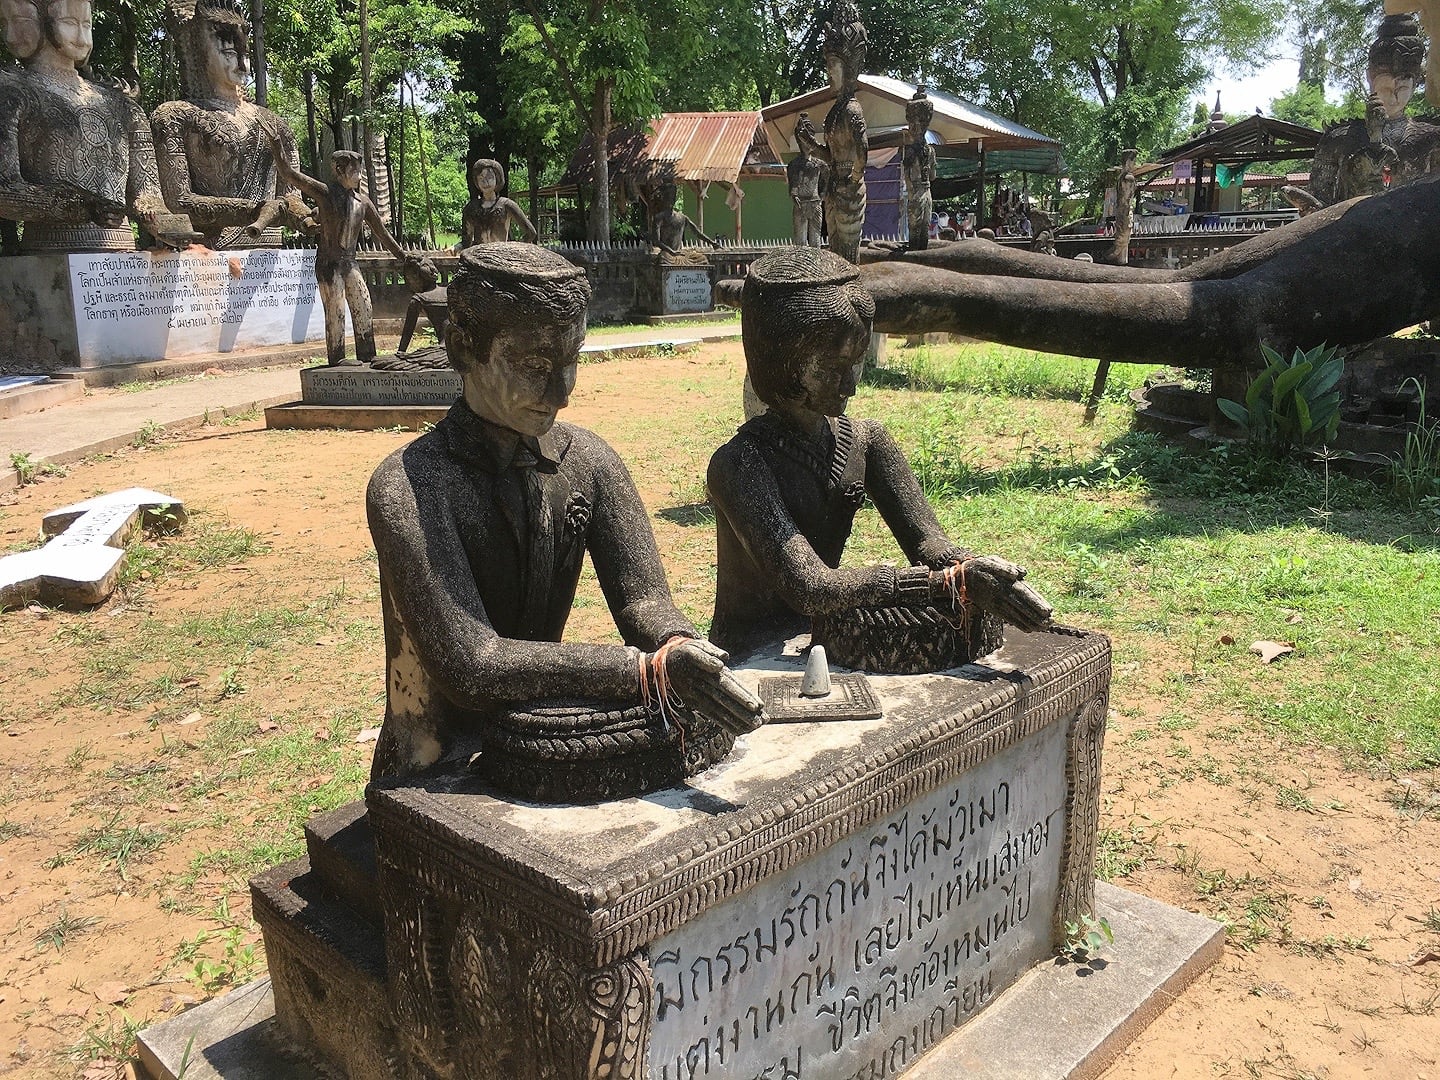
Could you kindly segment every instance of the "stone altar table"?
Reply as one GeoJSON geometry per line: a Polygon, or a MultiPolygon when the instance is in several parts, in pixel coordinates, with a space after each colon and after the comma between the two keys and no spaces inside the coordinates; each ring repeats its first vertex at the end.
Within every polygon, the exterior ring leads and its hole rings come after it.
{"type": "MultiPolygon", "coordinates": [[[[357,807],[311,826],[308,859],[276,868],[253,882],[255,913],[265,932],[280,1033],[354,1076],[601,1076],[802,1075],[807,1078],[893,1075],[997,997],[1064,939],[1064,923],[1091,911],[1100,760],[1110,671],[1109,643],[1100,636],[1059,630],[1011,637],[1004,649],[954,675],[870,677],[886,715],[880,720],[768,726],[742,739],[733,757],[679,789],[591,807],[540,807],[497,798],[467,774],[372,784],[364,816],[357,807]]],[[[738,670],[750,681],[800,663],[772,654],[738,670]]]]}
{"type": "MultiPolygon", "coordinates": [[[[311,821],[305,858],[261,874],[252,884],[255,915],[266,933],[275,1019],[259,985],[142,1034],[142,1054],[155,1076],[196,1031],[225,1035],[194,1055],[203,1076],[251,1076],[233,1062],[266,1052],[272,1075],[282,1075],[276,1044],[352,1077],[765,1077],[769,1080],[897,1076],[943,1042],[935,1060],[970,1060],[995,1040],[970,1048],[967,1021],[978,1015],[1054,1029],[1054,1067],[1029,1076],[1091,1076],[1219,951],[1219,926],[1108,887],[1097,908],[1093,872],[1111,652],[1105,638],[1059,627],[1030,635],[1012,631],[1001,650],[950,674],[869,677],[886,714],[880,720],[772,724],[739,739],[732,757],[681,787],[592,807],[539,806],[498,798],[466,774],[381,781],[358,803],[311,821]],[[1065,937],[1064,923],[1094,911],[1118,925],[1106,994],[1049,960],[1065,937]],[[1032,1015],[1037,1001],[1066,1004],[1054,1017],[1032,1015]],[[1007,999],[1026,1003],[1020,1014],[1007,1013],[1007,999]]],[[[770,649],[735,671],[750,686],[779,671],[799,675],[801,660],[770,649]]]]}

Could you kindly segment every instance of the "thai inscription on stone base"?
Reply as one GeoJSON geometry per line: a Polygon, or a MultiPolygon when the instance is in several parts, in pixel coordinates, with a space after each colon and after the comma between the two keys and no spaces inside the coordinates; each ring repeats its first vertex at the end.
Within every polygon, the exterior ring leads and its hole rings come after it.
{"type": "Polygon", "coordinates": [[[83,365],[144,361],[324,339],[324,321],[314,276],[315,251],[270,249],[218,252],[135,253],[69,256],[71,291],[79,354],[83,365]]]}
{"type": "Polygon", "coordinates": [[[782,1080],[878,1080],[898,1074],[1052,951],[1052,919],[1057,902],[1065,826],[1066,724],[1054,723],[864,830],[655,941],[650,948],[654,1006],[649,1068],[650,1080],[692,1080],[706,1076],[782,1080]]]}
{"type": "Polygon", "coordinates": [[[671,268],[663,269],[663,301],[665,314],[676,314],[709,311],[712,307],[712,289],[709,269],[671,268]]]}
{"type": "Polygon", "coordinates": [[[308,405],[343,406],[392,406],[411,405],[448,407],[460,396],[462,388],[459,372],[444,370],[402,371],[377,371],[364,367],[335,367],[326,366],[301,369],[302,400],[308,405]]]}

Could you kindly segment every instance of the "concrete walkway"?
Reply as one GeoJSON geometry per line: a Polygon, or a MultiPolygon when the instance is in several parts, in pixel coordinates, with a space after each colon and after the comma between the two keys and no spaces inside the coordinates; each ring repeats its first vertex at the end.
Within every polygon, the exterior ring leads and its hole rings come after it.
{"type": "MultiPolygon", "coordinates": [[[[132,444],[144,431],[180,430],[232,416],[263,412],[264,408],[300,399],[299,369],[309,361],[297,361],[282,367],[223,372],[143,389],[104,389],[42,411],[0,420],[0,491],[8,491],[19,484],[19,474],[12,464],[12,455],[27,455],[29,463],[65,464],[132,444]]],[[[586,353],[600,352],[607,356],[659,347],[738,338],[739,324],[716,326],[694,325],[615,333],[598,332],[587,337],[586,353]]]]}

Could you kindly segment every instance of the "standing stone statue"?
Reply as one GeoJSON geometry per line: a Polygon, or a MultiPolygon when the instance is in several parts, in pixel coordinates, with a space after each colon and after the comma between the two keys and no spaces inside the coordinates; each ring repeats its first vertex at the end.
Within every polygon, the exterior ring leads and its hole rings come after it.
{"type": "MultiPolygon", "coordinates": [[[[15,61],[26,61],[39,47],[44,32],[35,0],[0,0],[0,30],[3,34],[4,45],[15,61]]],[[[23,75],[23,69],[19,63],[6,61],[0,56],[0,100],[10,100],[14,83],[23,75]]],[[[16,221],[0,217],[0,249],[6,256],[19,254],[19,229],[16,221]]]]}
{"type": "Polygon", "coordinates": [[[1418,180],[1440,168],[1440,123],[1426,118],[1408,117],[1404,111],[1424,71],[1425,47],[1414,15],[1401,14],[1385,17],[1370,48],[1366,75],[1370,91],[1364,118],[1343,122],[1329,129],[1316,147],[1308,192],[1286,189],[1286,195],[1305,212],[1358,196],[1374,194],[1418,180]]]}
{"type": "Polygon", "coordinates": [[[375,777],[415,773],[454,753],[466,761],[479,741],[481,769],[502,786],[549,798],[618,797],[673,783],[725,755],[736,733],[759,726],[761,704],[724,668],[725,654],[702,639],[672,601],[647,515],[623,463],[598,435],[556,420],[574,385],[590,290],[583,269],[534,244],[498,243],[466,248],[449,287],[448,356],[463,378],[463,397],[434,429],[384,460],[371,479],[366,505],[378,556],[388,661],[386,714],[371,773],[375,777]],[[596,645],[561,642],[586,551],[626,645],[596,645]],[[606,703],[590,708],[536,706],[555,698],[606,703]]]}
{"type": "Polygon", "coordinates": [[[376,355],[371,302],[368,287],[358,267],[356,254],[363,227],[368,224],[374,236],[405,266],[415,260],[403,251],[385,226],[373,202],[360,190],[363,162],[360,153],[340,149],[331,155],[335,179],[327,184],[302,173],[292,165],[277,137],[272,133],[271,146],[281,181],[300,189],[318,204],[319,238],[315,271],[325,316],[327,355],[329,365],[346,364],[345,313],[347,302],[355,337],[356,365],[371,364],[376,355]]]}
{"type": "Polygon", "coordinates": [[[680,257],[687,230],[712,247],[719,247],[719,242],[704,233],[694,221],[676,207],[678,191],[677,185],[671,180],[663,180],[653,191],[649,204],[648,227],[651,246],[672,257],[680,257]]]}
{"type": "Polygon", "coordinates": [[[873,671],[940,670],[998,647],[1000,626],[983,611],[1030,631],[1047,623],[1052,610],[1023,580],[1024,570],[1000,558],[978,556],[954,543],[941,528],[901,450],[879,422],[845,417],[846,404],[856,390],[855,371],[869,344],[874,304],[854,267],[830,251],[793,247],[774,251],[753,263],[742,287],[742,333],[748,375],[769,412],[748,421],[711,459],[706,483],[717,521],[717,583],[712,638],[738,656],[808,628],[840,663],[873,671]],[[840,567],[855,514],[869,496],[907,556],[907,566],[840,567]],[[907,649],[925,654],[932,666],[918,667],[907,649]]]}
{"type": "MultiPolygon", "coordinates": [[[[38,0],[36,7],[43,29],[33,53],[23,58],[25,72],[0,79],[0,217],[25,223],[22,246],[26,252],[134,250],[134,235],[125,220],[127,214],[160,238],[183,244],[191,235],[188,220],[167,214],[159,188],[149,123],[135,102],[119,91],[82,78],[78,68],[88,60],[92,46],[90,0],[38,0]]],[[[7,22],[26,22],[22,5],[7,4],[7,22]]],[[[31,39],[22,24],[15,38],[31,39]]]]}
{"type": "Polygon", "coordinates": [[[462,248],[477,244],[509,241],[512,224],[520,230],[524,241],[535,243],[539,233],[519,205],[500,193],[506,187],[506,174],[499,162],[491,159],[479,159],[472,164],[470,171],[473,194],[462,212],[462,248]]]}
{"type": "Polygon", "coordinates": [[[936,155],[926,138],[935,107],[921,86],[906,106],[906,112],[909,140],[905,149],[903,163],[906,187],[909,231],[908,248],[914,250],[925,250],[928,244],[932,212],[931,182],[936,178],[936,155]]]}
{"type": "Polygon", "coordinates": [[[299,230],[313,227],[309,209],[289,184],[279,184],[273,139],[293,171],[300,167],[295,139],[284,121],[273,112],[247,100],[245,89],[249,73],[249,37],[248,5],[237,0],[169,0],[166,27],[179,55],[184,100],[164,102],[151,116],[161,190],[171,210],[186,213],[212,249],[280,245],[282,224],[299,230]]]}
{"type": "Polygon", "coordinates": [[[822,203],[828,187],[829,169],[827,164],[812,152],[817,144],[814,127],[808,115],[802,112],[797,121],[795,132],[799,154],[786,165],[789,193],[793,202],[793,241],[796,245],[820,247],[822,239],[822,203]]]}
{"type": "Polygon", "coordinates": [[[868,136],[865,118],[855,95],[867,51],[868,35],[853,0],[838,0],[823,35],[824,58],[830,84],[837,96],[824,121],[825,147],[818,147],[808,135],[811,150],[829,163],[829,184],[824,203],[829,249],[854,264],[857,260],[866,207],[865,171],[868,155],[868,136]]]}

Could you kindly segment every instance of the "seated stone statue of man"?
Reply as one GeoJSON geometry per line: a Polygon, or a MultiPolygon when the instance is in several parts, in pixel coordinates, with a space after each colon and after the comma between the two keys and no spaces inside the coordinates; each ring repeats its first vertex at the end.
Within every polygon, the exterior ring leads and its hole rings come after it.
{"type": "Polygon", "coordinates": [[[808,619],[862,607],[952,604],[962,585],[965,601],[1027,631],[1046,625],[1052,610],[1023,580],[1024,570],[1000,558],[976,555],[947,538],[898,445],[879,422],[845,417],[846,402],[856,391],[855,372],[868,344],[874,305],[852,264],[825,249],[796,247],[774,251],[752,264],[741,294],[742,332],[748,375],[769,411],[748,421],[711,459],[706,483],[717,520],[717,591],[711,639],[738,655],[807,628],[808,619]],[[884,518],[908,560],[907,566],[840,567],[856,513],[867,495],[884,518]]]}
{"type": "Polygon", "coordinates": [[[725,654],[702,639],[672,601],[647,515],[625,467],[607,443],[587,430],[555,421],[574,385],[590,290],[583,269],[534,244],[503,242],[466,249],[450,286],[445,342],[451,363],[463,376],[463,396],[435,428],[384,460],[371,478],[367,499],[369,524],[378,554],[387,654],[387,710],[372,769],[373,777],[414,773],[444,758],[462,737],[498,722],[518,704],[562,697],[639,702],[652,674],[664,676],[674,696],[737,732],[757,727],[762,706],[724,667],[725,654]],[[561,642],[586,550],[626,646],[561,642]]]}

